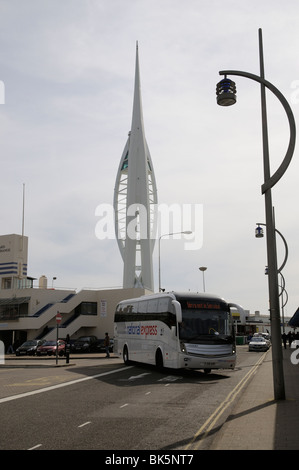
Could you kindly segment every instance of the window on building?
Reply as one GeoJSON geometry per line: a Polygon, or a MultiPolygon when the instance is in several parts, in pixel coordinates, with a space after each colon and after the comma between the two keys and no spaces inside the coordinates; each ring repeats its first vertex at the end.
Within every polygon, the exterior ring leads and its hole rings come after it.
{"type": "Polygon", "coordinates": [[[75,310],[75,313],[78,315],[97,315],[97,302],[83,302],[77,306],[75,310]]]}
{"type": "Polygon", "coordinates": [[[1,289],[11,289],[12,287],[12,278],[10,277],[8,278],[2,278],[1,289]]]}
{"type": "Polygon", "coordinates": [[[20,317],[28,316],[28,307],[30,298],[26,297],[11,299],[0,299],[0,320],[14,320],[20,317]]]}
{"type": "Polygon", "coordinates": [[[128,150],[127,152],[122,165],[121,170],[124,170],[128,168],[128,150]]]}

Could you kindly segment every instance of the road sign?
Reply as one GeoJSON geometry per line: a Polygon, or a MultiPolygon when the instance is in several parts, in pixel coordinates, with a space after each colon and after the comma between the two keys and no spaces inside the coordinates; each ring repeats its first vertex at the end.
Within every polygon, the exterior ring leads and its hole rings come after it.
{"type": "Polygon", "coordinates": [[[60,313],[58,312],[56,316],[56,323],[59,324],[61,323],[62,319],[62,317],[60,313]]]}

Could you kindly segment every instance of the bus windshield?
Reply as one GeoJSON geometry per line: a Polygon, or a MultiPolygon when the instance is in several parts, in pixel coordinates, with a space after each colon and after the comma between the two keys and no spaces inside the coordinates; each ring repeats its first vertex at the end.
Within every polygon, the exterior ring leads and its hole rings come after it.
{"type": "Polygon", "coordinates": [[[200,340],[215,341],[232,339],[233,332],[232,331],[232,324],[230,318],[230,314],[228,311],[220,310],[201,310],[188,308],[188,309],[182,308],[182,318],[183,320],[180,326],[179,332],[179,336],[181,340],[190,342],[200,340]]]}

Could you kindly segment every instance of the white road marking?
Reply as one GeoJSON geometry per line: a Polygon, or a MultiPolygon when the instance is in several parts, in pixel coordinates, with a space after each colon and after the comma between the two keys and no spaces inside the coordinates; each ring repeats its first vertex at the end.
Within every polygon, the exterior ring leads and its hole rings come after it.
{"type": "Polygon", "coordinates": [[[161,382],[174,382],[183,378],[184,377],[178,376],[173,376],[170,375],[168,376],[163,377],[157,381],[161,382]]]}
{"type": "Polygon", "coordinates": [[[127,380],[131,381],[142,378],[145,376],[151,374],[149,373],[143,373],[141,374],[136,376],[132,376],[127,380]]]}
{"type": "Polygon", "coordinates": [[[119,372],[132,368],[134,366],[130,366],[123,368],[114,370],[107,372],[102,373],[67,382],[47,387],[29,392],[27,392],[3,398],[0,399],[0,404],[3,403],[10,401],[15,400],[42,393],[65,387],[76,384],[82,382],[113,374],[119,372]]]}
{"type": "Polygon", "coordinates": [[[78,426],[78,428],[81,428],[89,424],[91,424],[91,422],[89,421],[87,422],[86,422],[78,426]]]}
{"type": "Polygon", "coordinates": [[[42,446],[42,444],[38,444],[28,449],[29,450],[33,450],[38,448],[42,446]]]}

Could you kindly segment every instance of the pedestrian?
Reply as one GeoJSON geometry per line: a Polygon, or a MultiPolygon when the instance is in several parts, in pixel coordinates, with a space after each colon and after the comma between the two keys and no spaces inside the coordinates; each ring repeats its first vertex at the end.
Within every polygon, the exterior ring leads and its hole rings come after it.
{"type": "Polygon", "coordinates": [[[66,363],[69,364],[70,352],[70,338],[69,334],[67,334],[66,339],[65,345],[65,349],[66,363]]]}
{"type": "Polygon", "coordinates": [[[282,335],[282,337],[285,350],[286,348],[287,338],[287,334],[286,336],[285,331],[282,335]]]}
{"type": "Polygon", "coordinates": [[[11,344],[8,349],[6,354],[13,354],[14,352],[13,345],[11,344]]]}
{"type": "Polygon", "coordinates": [[[109,358],[110,356],[109,349],[110,343],[110,339],[107,331],[105,334],[104,345],[106,353],[106,357],[109,358]]]}
{"type": "Polygon", "coordinates": [[[288,334],[289,347],[291,348],[291,344],[293,340],[293,336],[291,332],[291,330],[288,334]]]}

